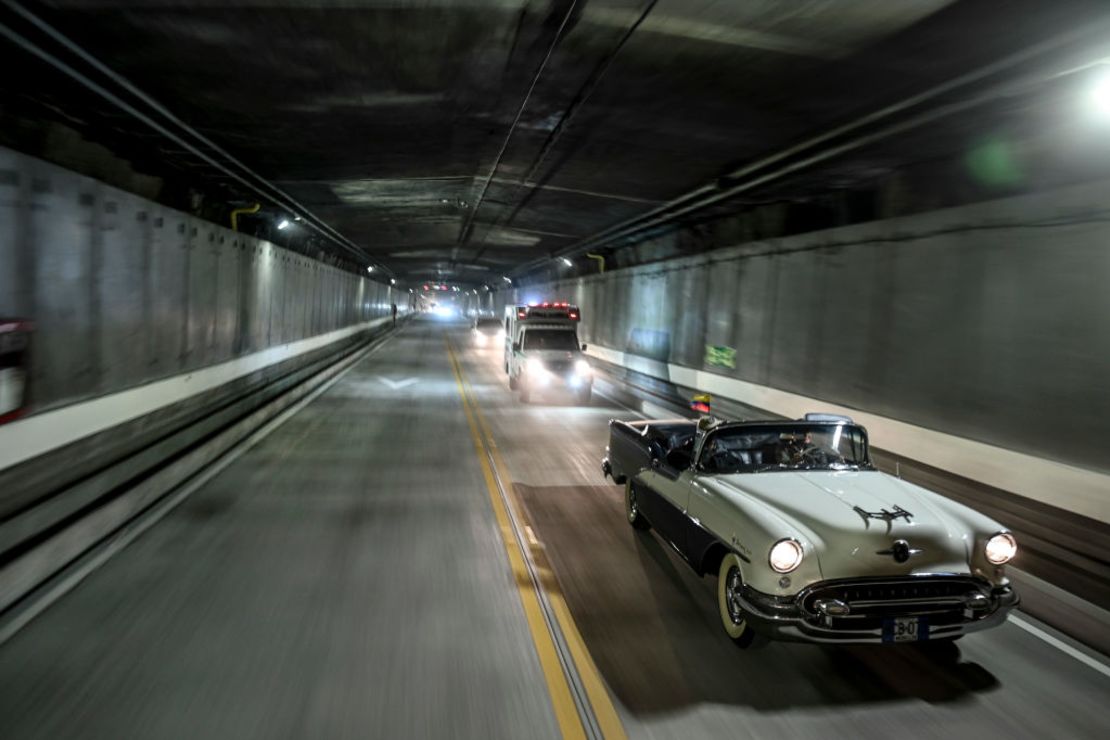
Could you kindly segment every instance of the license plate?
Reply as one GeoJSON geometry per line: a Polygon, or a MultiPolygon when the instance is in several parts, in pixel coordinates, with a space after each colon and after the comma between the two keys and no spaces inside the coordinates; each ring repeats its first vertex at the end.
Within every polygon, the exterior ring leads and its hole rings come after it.
{"type": "Polygon", "coordinates": [[[903,642],[928,640],[928,621],[923,617],[901,617],[885,620],[883,627],[883,642],[903,642]]]}

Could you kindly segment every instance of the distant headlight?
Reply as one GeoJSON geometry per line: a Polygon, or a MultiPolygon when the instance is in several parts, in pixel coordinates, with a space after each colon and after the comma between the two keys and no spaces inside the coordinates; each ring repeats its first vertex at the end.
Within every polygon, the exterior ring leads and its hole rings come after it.
{"type": "Polygon", "coordinates": [[[486,335],[481,332],[476,330],[475,333],[475,342],[477,346],[481,347],[485,347],[488,343],[488,339],[486,335]]]}
{"type": "Polygon", "coordinates": [[[579,359],[575,364],[575,371],[577,375],[584,376],[590,375],[592,371],[590,364],[585,359],[579,359]]]}
{"type": "Polygon", "coordinates": [[[769,554],[769,563],[776,572],[787,573],[796,569],[801,563],[803,556],[803,549],[800,543],[792,539],[783,539],[773,545],[769,554]]]}
{"type": "Polygon", "coordinates": [[[529,374],[535,374],[539,375],[548,372],[542,360],[535,358],[528,358],[526,365],[526,369],[529,374]]]}
{"type": "Polygon", "coordinates": [[[995,565],[1001,565],[1006,563],[1013,559],[1017,551],[1017,546],[1015,538],[1011,534],[1003,532],[992,536],[987,542],[985,548],[985,554],[988,561],[995,565]]]}

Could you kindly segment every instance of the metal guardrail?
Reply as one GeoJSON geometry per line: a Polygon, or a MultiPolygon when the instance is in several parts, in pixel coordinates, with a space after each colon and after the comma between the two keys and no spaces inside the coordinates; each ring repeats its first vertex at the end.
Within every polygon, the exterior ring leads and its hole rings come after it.
{"type": "Polygon", "coordinates": [[[207,397],[187,413],[174,413],[158,428],[159,433],[143,437],[145,418],[121,426],[135,425],[141,445],[124,445],[107,456],[110,461],[92,470],[81,470],[76,478],[50,478],[49,470],[65,470],[67,456],[96,456],[119,430],[112,429],[87,441],[85,450],[75,444],[3,472],[3,480],[14,488],[22,481],[20,506],[8,508],[0,522],[0,623],[17,620],[44,587],[91,554],[170,493],[201,472],[262,425],[283,412],[334,374],[343,364],[391,332],[385,329],[283,366],[245,390],[233,383],[229,390],[207,397]]]}

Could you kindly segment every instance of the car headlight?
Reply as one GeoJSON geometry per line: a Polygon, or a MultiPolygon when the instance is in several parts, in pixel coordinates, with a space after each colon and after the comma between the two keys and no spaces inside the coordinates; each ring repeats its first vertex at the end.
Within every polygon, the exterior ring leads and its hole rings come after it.
{"type": "Polygon", "coordinates": [[[590,364],[584,359],[579,359],[575,364],[575,371],[577,375],[584,376],[590,375],[592,371],[590,364]]]}
{"type": "Polygon", "coordinates": [[[780,573],[787,573],[796,569],[801,563],[803,556],[803,549],[800,543],[792,539],[782,539],[773,545],[769,553],[769,563],[773,570],[780,573]]]}
{"type": "Polygon", "coordinates": [[[1015,538],[1009,533],[1003,532],[994,535],[987,542],[985,548],[985,555],[988,561],[995,565],[1001,565],[1006,563],[1013,559],[1017,551],[1017,546],[1015,538]]]}
{"type": "Polygon", "coordinates": [[[535,358],[528,358],[526,365],[526,369],[529,374],[536,374],[538,375],[546,373],[546,368],[542,360],[535,358]]]}

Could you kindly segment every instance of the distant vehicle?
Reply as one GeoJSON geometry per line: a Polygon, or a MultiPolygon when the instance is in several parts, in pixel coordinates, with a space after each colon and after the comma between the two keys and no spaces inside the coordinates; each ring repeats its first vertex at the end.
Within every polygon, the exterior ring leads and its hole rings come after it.
{"type": "Polygon", "coordinates": [[[472,322],[472,328],[489,336],[501,335],[502,330],[502,323],[497,317],[482,316],[474,318],[472,322]]]}
{"type": "Polygon", "coordinates": [[[626,518],[635,529],[654,529],[700,575],[716,573],[719,613],[724,631],[742,648],[764,638],[823,643],[870,643],[957,640],[965,634],[998,626],[1019,600],[1003,569],[1016,553],[1016,538],[997,522],[945,497],[876,470],[870,459],[866,429],[846,419],[812,414],[802,421],[717,422],[710,420],[611,421],[608,455],[602,462],[603,472],[625,486],[626,518]]]}
{"type": "Polygon", "coordinates": [[[519,391],[521,402],[528,403],[534,394],[552,392],[573,393],[579,403],[586,404],[591,399],[593,375],[591,366],[585,355],[586,345],[580,344],[577,335],[577,326],[581,315],[578,307],[564,302],[546,302],[528,305],[506,306],[504,319],[505,335],[505,349],[504,366],[509,378],[510,389],[519,391]]]}
{"type": "Polygon", "coordinates": [[[484,317],[475,317],[472,323],[472,331],[474,344],[479,347],[485,347],[490,346],[502,336],[503,332],[502,322],[498,318],[486,316],[484,317]]]}

